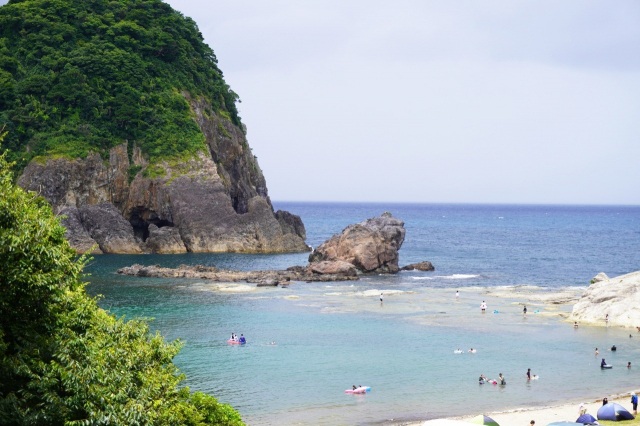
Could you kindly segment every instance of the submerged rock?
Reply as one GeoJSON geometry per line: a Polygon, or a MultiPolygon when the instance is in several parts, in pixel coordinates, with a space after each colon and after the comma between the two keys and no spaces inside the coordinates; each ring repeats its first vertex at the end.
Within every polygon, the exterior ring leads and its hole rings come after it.
{"type": "Polygon", "coordinates": [[[628,327],[640,327],[640,270],[628,274],[596,282],[590,285],[573,308],[570,320],[602,326],[610,325],[628,327]]]}
{"type": "Polygon", "coordinates": [[[398,272],[398,252],[404,240],[405,235],[404,222],[393,217],[391,213],[385,212],[381,216],[369,219],[361,223],[350,225],[342,231],[340,235],[335,235],[315,249],[308,258],[311,264],[323,261],[343,261],[352,265],[361,272],[376,272],[393,273],[398,272]]]}

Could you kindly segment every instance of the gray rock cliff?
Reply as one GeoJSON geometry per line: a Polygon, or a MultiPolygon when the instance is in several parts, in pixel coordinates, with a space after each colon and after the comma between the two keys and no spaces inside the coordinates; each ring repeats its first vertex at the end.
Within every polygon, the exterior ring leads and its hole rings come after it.
{"type": "Polygon", "coordinates": [[[64,224],[67,228],[67,236],[75,249],[81,253],[99,246],[93,253],[140,253],[144,251],[159,253],[200,252],[296,252],[307,251],[304,226],[299,217],[287,212],[274,212],[267,190],[265,179],[249,147],[243,131],[229,121],[207,110],[206,104],[185,95],[191,104],[195,119],[205,136],[207,150],[188,160],[167,162],[149,166],[139,149],[124,143],[111,149],[107,160],[94,153],[83,159],[52,158],[45,161],[31,161],[18,180],[20,187],[37,192],[49,201],[57,214],[65,214],[64,224]]]}

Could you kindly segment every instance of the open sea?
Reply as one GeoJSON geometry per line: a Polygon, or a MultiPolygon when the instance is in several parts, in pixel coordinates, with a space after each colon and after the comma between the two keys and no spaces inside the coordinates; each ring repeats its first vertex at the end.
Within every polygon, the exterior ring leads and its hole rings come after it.
{"type": "Polygon", "coordinates": [[[117,268],[135,263],[164,265],[201,264],[240,270],[277,269],[306,264],[308,253],[276,255],[204,254],[164,255],[98,255],[88,266],[88,293],[101,296],[100,305],[116,315],[131,318],[144,317],[169,340],[181,339],[185,346],[175,360],[191,389],[210,393],[239,410],[248,425],[383,425],[600,398],[640,387],[640,334],[634,329],[580,326],[577,330],[561,316],[571,311],[571,304],[552,303],[578,297],[597,273],[604,272],[610,277],[640,270],[640,206],[591,206],[300,203],[275,202],[275,207],[300,215],[307,229],[307,244],[315,247],[347,226],[388,211],[405,222],[406,237],[400,253],[400,266],[428,259],[436,266],[434,272],[404,272],[389,276],[366,276],[355,282],[321,283],[294,282],[287,288],[258,288],[252,285],[211,283],[201,280],[140,278],[116,275],[117,268]],[[506,376],[507,386],[478,385],[479,374],[495,379],[500,372],[506,376]],[[241,347],[226,344],[231,333],[244,334],[249,342],[241,347]],[[371,386],[372,391],[362,396],[343,393],[353,385],[371,386]],[[598,368],[602,357],[615,367],[609,371],[598,368]],[[540,380],[525,381],[528,367],[540,380]],[[489,306],[486,314],[479,312],[483,299],[489,306]],[[617,352],[607,351],[615,343],[617,352]],[[526,303],[528,315],[521,314],[526,303]]]}

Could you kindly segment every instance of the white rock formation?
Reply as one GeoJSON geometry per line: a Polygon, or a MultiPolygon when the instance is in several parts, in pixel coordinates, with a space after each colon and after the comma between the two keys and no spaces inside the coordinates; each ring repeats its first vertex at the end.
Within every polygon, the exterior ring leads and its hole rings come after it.
{"type": "Polygon", "coordinates": [[[604,326],[640,327],[640,270],[628,274],[593,283],[587,289],[578,302],[574,305],[570,320],[584,324],[604,326]],[[608,314],[608,325],[606,320],[608,314]]]}

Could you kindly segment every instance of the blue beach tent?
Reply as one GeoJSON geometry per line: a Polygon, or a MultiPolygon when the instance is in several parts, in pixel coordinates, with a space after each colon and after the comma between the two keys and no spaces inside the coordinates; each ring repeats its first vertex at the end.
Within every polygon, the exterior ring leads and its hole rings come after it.
{"type": "Polygon", "coordinates": [[[610,402],[603,406],[598,409],[597,416],[598,420],[609,420],[613,421],[626,420],[631,420],[635,418],[631,413],[619,404],[610,402]]]}
{"type": "Polygon", "coordinates": [[[590,425],[594,424],[598,420],[591,415],[592,414],[585,413],[578,417],[578,418],[575,423],[579,423],[585,425],[590,425]]]}

